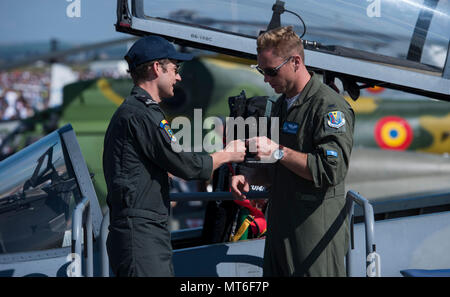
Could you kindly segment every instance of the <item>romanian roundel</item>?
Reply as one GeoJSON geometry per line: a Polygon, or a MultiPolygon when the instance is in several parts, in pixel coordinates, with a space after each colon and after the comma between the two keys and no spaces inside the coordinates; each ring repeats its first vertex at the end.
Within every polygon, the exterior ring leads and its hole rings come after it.
{"type": "Polygon", "coordinates": [[[412,142],[413,136],[413,131],[410,126],[408,122],[404,119],[400,117],[394,116],[389,116],[380,119],[375,126],[375,139],[379,147],[385,149],[402,150],[406,150],[412,142]]]}

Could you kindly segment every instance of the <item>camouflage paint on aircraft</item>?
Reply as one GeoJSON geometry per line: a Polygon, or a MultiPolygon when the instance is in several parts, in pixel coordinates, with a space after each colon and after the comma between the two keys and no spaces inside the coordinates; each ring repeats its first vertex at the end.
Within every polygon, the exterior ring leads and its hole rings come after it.
{"type": "Polygon", "coordinates": [[[401,150],[409,150],[433,153],[450,153],[450,103],[432,100],[398,99],[367,97],[360,97],[356,102],[348,97],[345,97],[354,110],[356,115],[356,122],[354,140],[354,145],[358,147],[378,147],[382,149],[401,150]]]}
{"type": "Polygon", "coordinates": [[[124,98],[118,94],[113,90],[112,89],[109,83],[106,79],[102,78],[102,79],[97,80],[97,85],[100,91],[104,96],[106,98],[118,106],[124,101],[124,98]]]}
{"type": "Polygon", "coordinates": [[[433,141],[431,145],[425,148],[419,150],[424,152],[443,153],[450,153],[450,112],[445,116],[441,117],[427,116],[423,116],[419,118],[419,122],[421,126],[433,136],[433,141]]]}

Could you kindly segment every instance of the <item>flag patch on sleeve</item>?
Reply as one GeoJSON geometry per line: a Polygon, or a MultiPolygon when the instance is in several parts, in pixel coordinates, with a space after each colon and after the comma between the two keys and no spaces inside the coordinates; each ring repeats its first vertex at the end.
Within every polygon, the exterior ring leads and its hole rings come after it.
{"type": "Polygon", "coordinates": [[[336,151],[332,150],[327,150],[326,153],[327,157],[328,156],[338,157],[338,153],[336,151]]]}
{"type": "Polygon", "coordinates": [[[173,132],[170,127],[169,123],[165,119],[160,122],[160,127],[167,135],[172,142],[176,142],[176,138],[173,134],[173,132]]]}

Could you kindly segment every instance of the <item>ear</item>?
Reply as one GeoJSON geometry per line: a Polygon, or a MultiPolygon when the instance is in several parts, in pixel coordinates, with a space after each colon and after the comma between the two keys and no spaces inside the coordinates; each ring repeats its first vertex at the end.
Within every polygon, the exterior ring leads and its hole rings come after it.
{"type": "Polygon", "coordinates": [[[294,68],[294,72],[296,72],[298,70],[301,63],[301,57],[299,56],[294,56],[293,59],[294,68]]]}
{"type": "Polygon", "coordinates": [[[161,71],[160,67],[160,63],[157,61],[156,61],[150,66],[155,76],[155,77],[159,77],[160,75],[160,71],[161,71]]]}

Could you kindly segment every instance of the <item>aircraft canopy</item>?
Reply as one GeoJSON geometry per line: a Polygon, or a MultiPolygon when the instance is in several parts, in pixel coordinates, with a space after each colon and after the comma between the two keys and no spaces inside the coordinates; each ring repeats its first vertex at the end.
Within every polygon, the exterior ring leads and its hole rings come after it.
{"type": "Polygon", "coordinates": [[[444,100],[450,101],[450,67],[449,56],[450,2],[442,0],[310,0],[296,1],[254,0],[248,1],[226,0],[118,0],[116,30],[135,35],[157,34],[184,46],[213,51],[252,59],[256,59],[256,39],[260,32],[276,26],[292,25],[297,33],[303,38],[305,46],[305,64],[309,69],[327,74],[332,79],[336,78],[347,80],[346,85],[352,85],[356,98],[360,88],[377,85],[444,100]],[[271,22],[278,18],[280,22],[271,22]]]}

